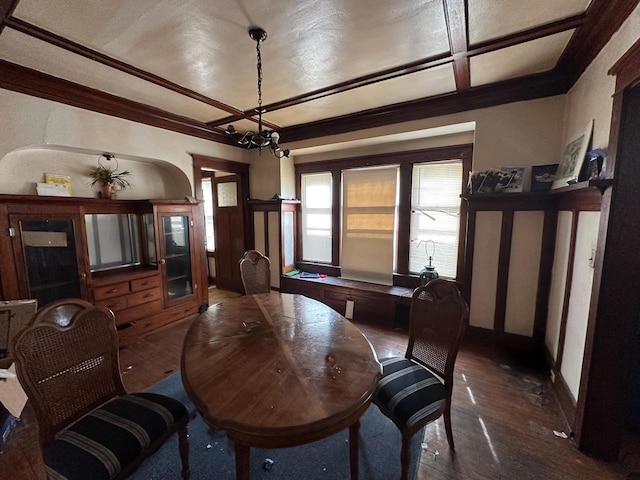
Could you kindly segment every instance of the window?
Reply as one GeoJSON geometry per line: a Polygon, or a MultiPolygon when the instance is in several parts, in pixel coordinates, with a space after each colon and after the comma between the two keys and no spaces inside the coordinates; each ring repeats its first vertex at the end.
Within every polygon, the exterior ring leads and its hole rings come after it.
{"type": "Polygon", "coordinates": [[[301,191],[302,251],[302,260],[311,262],[331,263],[332,259],[332,173],[324,172],[322,173],[301,175],[301,191]]]}
{"type": "Polygon", "coordinates": [[[212,178],[202,178],[202,186],[204,201],[205,222],[206,244],[206,250],[211,252],[215,251],[214,217],[213,214],[214,205],[213,207],[212,184],[212,178]]]}
{"type": "Polygon", "coordinates": [[[412,176],[411,215],[409,259],[409,272],[417,274],[429,263],[428,256],[433,256],[432,262],[441,277],[455,278],[457,269],[459,226],[460,222],[460,194],[462,190],[462,163],[459,159],[454,161],[434,162],[414,165],[412,176]]]}
{"type": "Polygon", "coordinates": [[[465,281],[459,277],[464,271],[463,240],[466,230],[466,205],[461,198],[468,174],[471,169],[472,145],[467,144],[427,149],[305,163],[295,166],[299,189],[298,196],[301,200],[301,216],[299,224],[300,257],[296,259],[298,269],[389,285],[419,286],[419,272],[428,264],[428,255],[433,256],[432,263],[442,277],[465,281]],[[340,192],[340,204],[336,202],[340,192]]]}
{"type": "Polygon", "coordinates": [[[345,278],[389,285],[393,285],[393,278],[395,251],[394,247],[397,200],[398,166],[387,166],[366,169],[344,170],[342,181],[342,210],[341,267],[341,275],[345,278]]]}

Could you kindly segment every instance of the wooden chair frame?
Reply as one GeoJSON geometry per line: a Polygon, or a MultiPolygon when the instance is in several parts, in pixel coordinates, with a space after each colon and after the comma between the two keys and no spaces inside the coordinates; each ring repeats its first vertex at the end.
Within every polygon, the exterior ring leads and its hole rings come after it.
{"type": "MultiPolygon", "coordinates": [[[[30,326],[14,339],[13,346],[15,354],[18,377],[34,409],[39,426],[41,447],[48,445],[58,434],[93,410],[118,397],[127,393],[122,380],[119,367],[118,338],[113,313],[109,310],[78,299],[65,299],[53,303],[39,310],[30,326]],[[51,350],[46,352],[28,348],[28,340],[34,336],[41,337],[51,350]],[[48,388],[48,384],[56,377],[64,383],[64,376],[74,377],[74,385],[48,388]],[[90,379],[78,385],[77,380],[90,379]]],[[[187,429],[188,415],[150,445],[141,456],[121,470],[116,479],[123,479],[131,475],[144,460],[161,446],[173,433],[178,432],[180,456],[182,461],[182,478],[189,478],[187,429]]]]}

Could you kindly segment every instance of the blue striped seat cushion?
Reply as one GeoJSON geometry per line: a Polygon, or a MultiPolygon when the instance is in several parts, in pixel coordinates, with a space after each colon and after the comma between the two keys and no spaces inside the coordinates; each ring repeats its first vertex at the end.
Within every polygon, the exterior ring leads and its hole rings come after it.
{"type": "Polygon", "coordinates": [[[174,425],[188,415],[187,409],[182,403],[167,396],[151,393],[136,393],[119,397],[94,410],[56,437],[56,439],[45,447],[43,452],[48,478],[55,480],[90,480],[112,479],[124,468],[139,457],[150,445],[169,430],[173,429],[174,425]]]}
{"type": "Polygon", "coordinates": [[[386,408],[387,412],[399,423],[409,428],[419,423],[422,419],[443,408],[447,397],[447,390],[440,380],[428,370],[414,361],[401,357],[379,359],[383,367],[383,376],[379,381],[375,396],[375,402],[386,408]]]}

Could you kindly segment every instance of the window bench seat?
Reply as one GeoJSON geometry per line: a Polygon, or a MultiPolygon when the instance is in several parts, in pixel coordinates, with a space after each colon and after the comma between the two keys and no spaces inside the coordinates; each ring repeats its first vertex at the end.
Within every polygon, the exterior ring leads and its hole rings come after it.
{"type": "Polygon", "coordinates": [[[328,276],[324,278],[301,278],[299,274],[294,276],[281,276],[280,292],[301,294],[319,301],[329,306],[347,318],[351,318],[357,322],[372,323],[392,328],[398,327],[407,328],[408,324],[408,311],[411,301],[411,296],[413,289],[405,287],[389,286],[328,276]],[[347,301],[354,303],[347,308],[347,301]],[[352,315],[348,314],[352,308],[352,315]]]}

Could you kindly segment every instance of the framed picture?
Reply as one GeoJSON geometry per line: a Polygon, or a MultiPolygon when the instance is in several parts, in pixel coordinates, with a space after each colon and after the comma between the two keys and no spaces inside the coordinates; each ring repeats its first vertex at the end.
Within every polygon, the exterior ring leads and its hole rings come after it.
{"type": "Polygon", "coordinates": [[[507,167],[501,167],[501,171],[507,173],[507,180],[506,184],[500,185],[500,191],[504,193],[514,193],[523,192],[524,185],[525,171],[526,170],[524,166],[519,166],[513,167],[509,166],[507,167]]]}
{"type": "Polygon", "coordinates": [[[531,181],[531,191],[546,191],[550,190],[555,177],[555,175],[559,165],[557,164],[538,165],[532,166],[531,181]]]}
{"type": "Polygon", "coordinates": [[[567,145],[564,151],[563,157],[560,163],[551,188],[554,189],[563,187],[569,184],[576,183],[580,174],[587,150],[590,142],[593,125],[593,121],[591,119],[581,135],[567,145]]]}

